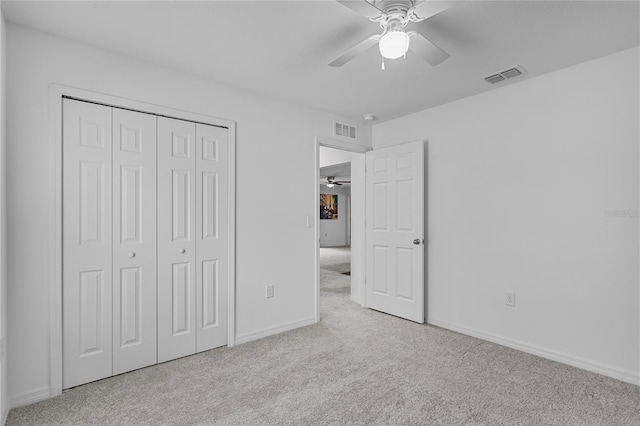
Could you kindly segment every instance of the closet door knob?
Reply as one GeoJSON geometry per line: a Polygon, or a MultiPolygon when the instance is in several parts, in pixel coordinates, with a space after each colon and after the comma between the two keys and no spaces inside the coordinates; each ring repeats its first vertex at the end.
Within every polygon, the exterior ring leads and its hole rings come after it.
{"type": "Polygon", "coordinates": [[[128,255],[129,258],[134,258],[136,255],[136,253],[134,252],[129,252],[128,255]]]}
{"type": "Polygon", "coordinates": [[[177,251],[181,254],[183,254],[187,251],[183,248],[181,248],[177,251]]]}

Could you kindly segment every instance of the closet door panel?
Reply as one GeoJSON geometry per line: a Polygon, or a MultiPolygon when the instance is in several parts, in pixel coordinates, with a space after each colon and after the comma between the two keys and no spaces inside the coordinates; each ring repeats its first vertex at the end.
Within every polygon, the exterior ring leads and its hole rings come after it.
{"type": "Polygon", "coordinates": [[[113,225],[113,281],[113,374],[118,374],[157,363],[156,266],[156,117],[153,115],[113,108],[113,225]]]}
{"type": "Polygon", "coordinates": [[[228,157],[228,129],[213,126],[196,124],[196,170],[197,174],[196,191],[196,250],[198,270],[196,287],[197,291],[197,352],[227,345],[227,299],[228,263],[228,157]]]}
{"type": "Polygon", "coordinates": [[[112,374],[112,157],[111,108],[64,98],[63,108],[63,301],[63,389],[107,377],[112,374]]]}
{"type": "Polygon", "coordinates": [[[158,117],[158,363],[195,353],[196,349],[196,208],[195,202],[196,198],[196,123],[162,117],[158,117]]]}

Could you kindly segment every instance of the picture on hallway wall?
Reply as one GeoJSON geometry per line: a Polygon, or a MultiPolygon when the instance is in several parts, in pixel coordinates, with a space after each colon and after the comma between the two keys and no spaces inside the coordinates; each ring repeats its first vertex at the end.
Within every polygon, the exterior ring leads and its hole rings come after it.
{"type": "Polygon", "coordinates": [[[332,194],[320,194],[320,219],[338,219],[338,195],[332,194]]]}

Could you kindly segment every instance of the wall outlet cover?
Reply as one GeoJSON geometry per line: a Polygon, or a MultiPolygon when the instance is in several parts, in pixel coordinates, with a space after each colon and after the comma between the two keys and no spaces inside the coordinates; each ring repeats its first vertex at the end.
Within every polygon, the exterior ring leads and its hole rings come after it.
{"type": "Polygon", "coordinates": [[[507,292],[505,296],[505,304],[508,306],[515,307],[515,293],[511,292],[507,292]]]}

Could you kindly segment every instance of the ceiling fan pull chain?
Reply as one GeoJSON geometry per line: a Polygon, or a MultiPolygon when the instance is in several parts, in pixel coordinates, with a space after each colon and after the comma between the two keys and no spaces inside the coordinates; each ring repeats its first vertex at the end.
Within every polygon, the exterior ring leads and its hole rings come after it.
{"type": "Polygon", "coordinates": [[[385,70],[385,66],[384,57],[382,57],[381,70],[383,71],[385,70]]]}

